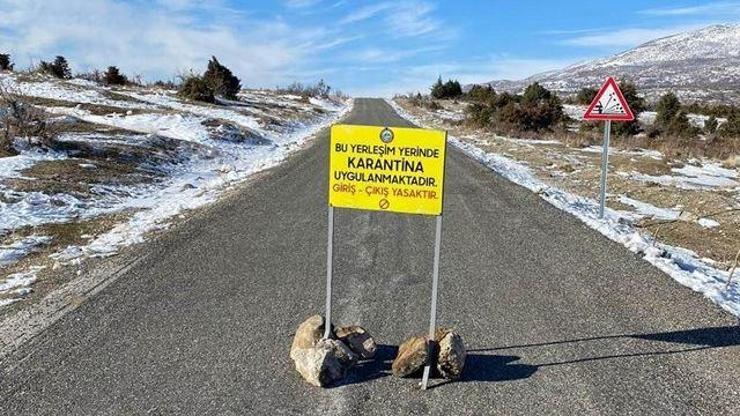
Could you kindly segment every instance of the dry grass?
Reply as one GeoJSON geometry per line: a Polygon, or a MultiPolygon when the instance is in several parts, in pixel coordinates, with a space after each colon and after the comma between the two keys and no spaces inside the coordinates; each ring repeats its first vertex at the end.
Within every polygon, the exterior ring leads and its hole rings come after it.
{"type": "Polygon", "coordinates": [[[73,159],[44,161],[40,162],[22,172],[23,178],[6,179],[3,184],[19,192],[43,192],[50,195],[60,193],[67,193],[79,198],[89,198],[91,194],[91,187],[101,184],[112,185],[130,185],[153,181],[153,175],[138,171],[134,165],[112,162],[101,159],[73,159]],[[93,163],[97,168],[85,168],[79,165],[93,163]]]}

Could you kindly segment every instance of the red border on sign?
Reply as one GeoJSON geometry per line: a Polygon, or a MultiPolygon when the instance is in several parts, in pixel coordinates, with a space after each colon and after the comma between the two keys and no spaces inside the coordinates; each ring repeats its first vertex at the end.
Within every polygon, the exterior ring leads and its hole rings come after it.
{"type": "Polygon", "coordinates": [[[606,81],[597,94],[595,98],[584,114],[583,119],[586,120],[601,120],[624,121],[633,121],[635,117],[632,111],[617,84],[613,77],[608,77],[606,81]],[[606,114],[596,114],[592,113],[594,109],[604,94],[610,84],[616,92],[618,100],[626,112],[624,115],[606,114]]]}

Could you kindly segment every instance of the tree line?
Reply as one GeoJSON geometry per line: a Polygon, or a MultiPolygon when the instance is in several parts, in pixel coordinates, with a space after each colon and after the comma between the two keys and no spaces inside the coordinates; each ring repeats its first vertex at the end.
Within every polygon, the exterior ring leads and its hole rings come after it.
{"type": "MultiPolygon", "coordinates": [[[[706,155],[726,157],[740,153],[740,108],[731,105],[711,106],[696,103],[685,106],[672,91],[665,94],[651,107],[640,94],[636,84],[627,80],[620,80],[619,86],[627,102],[636,115],[653,108],[656,113],[654,123],[644,123],[637,119],[631,122],[612,123],[613,134],[618,137],[641,140],[640,145],[697,155],[706,155]],[[706,114],[703,129],[693,125],[688,117],[690,113],[706,114]],[[727,119],[720,123],[719,117],[727,119]]],[[[544,133],[570,135],[574,134],[594,140],[599,140],[600,134],[599,122],[581,122],[577,133],[571,132],[575,121],[569,118],[564,112],[563,101],[559,96],[535,81],[520,93],[498,92],[490,85],[474,85],[465,93],[457,80],[442,81],[441,77],[431,86],[429,98],[418,94],[409,98],[412,104],[434,110],[442,108],[436,100],[457,100],[466,102],[464,123],[473,127],[486,129],[504,134],[519,133],[544,133]]],[[[584,88],[564,100],[570,103],[589,105],[598,93],[596,88],[584,88]]]]}

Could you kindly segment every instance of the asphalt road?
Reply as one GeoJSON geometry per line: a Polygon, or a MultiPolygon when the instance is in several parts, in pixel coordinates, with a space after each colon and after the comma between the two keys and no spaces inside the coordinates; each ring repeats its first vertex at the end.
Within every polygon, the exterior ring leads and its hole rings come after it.
{"type": "MultiPolygon", "coordinates": [[[[458,329],[470,350],[464,380],[453,383],[434,380],[432,389],[423,393],[415,387],[417,380],[397,379],[388,374],[396,347],[404,338],[427,330],[434,223],[433,218],[341,210],[336,213],[335,323],[365,325],[381,345],[378,361],[361,364],[343,385],[323,390],[303,384],[288,356],[293,331],[305,317],[323,310],[326,236],[327,132],[322,132],[315,143],[227,199],[199,213],[152,243],[135,248],[138,258],[118,279],[0,363],[0,415],[214,414],[224,415],[322,414],[487,414],[740,415],[740,338],[738,320],[627,251],[531,194],[452,149],[448,157],[441,267],[439,324],[458,329]]],[[[381,100],[357,100],[348,123],[402,126],[409,125],[381,100]]]]}

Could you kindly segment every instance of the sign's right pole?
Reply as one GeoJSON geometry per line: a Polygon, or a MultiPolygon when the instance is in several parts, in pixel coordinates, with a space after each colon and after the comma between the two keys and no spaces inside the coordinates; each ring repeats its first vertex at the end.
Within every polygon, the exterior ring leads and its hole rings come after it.
{"type": "Polygon", "coordinates": [[[429,334],[429,338],[427,344],[427,363],[424,368],[422,380],[422,390],[426,390],[431,369],[431,364],[436,331],[436,323],[437,301],[439,273],[440,250],[441,242],[442,215],[436,217],[435,245],[433,269],[433,280],[432,285],[431,308],[429,334]]]}
{"type": "Polygon", "coordinates": [[[326,286],[325,318],[324,327],[325,325],[324,335],[324,339],[329,339],[331,335],[331,323],[332,301],[332,294],[333,250],[334,218],[334,207],[330,205],[328,211],[328,230],[327,253],[326,286]]]}
{"type": "Polygon", "coordinates": [[[600,186],[600,194],[599,217],[603,219],[604,215],[606,196],[607,175],[608,165],[608,153],[610,138],[611,124],[611,120],[607,120],[605,123],[604,134],[602,160],[600,186]]]}

